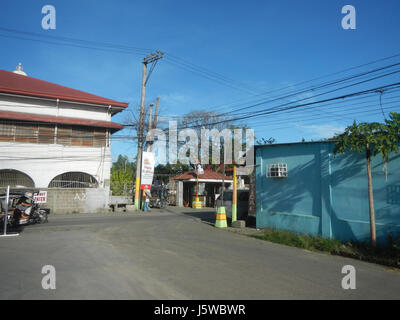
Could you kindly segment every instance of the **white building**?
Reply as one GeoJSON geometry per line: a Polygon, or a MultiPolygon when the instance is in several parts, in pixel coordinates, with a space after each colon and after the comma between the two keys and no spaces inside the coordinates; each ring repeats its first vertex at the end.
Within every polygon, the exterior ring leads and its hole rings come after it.
{"type": "Polygon", "coordinates": [[[15,72],[0,70],[0,189],[9,185],[14,188],[32,188],[48,191],[48,206],[57,212],[80,211],[94,211],[107,206],[110,186],[110,170],[111,166],[110,135],[124,127],[111,121],[112,116],[126,108],[128,104],[108,99],[27,76],[19,65],[15,72]],[[73,201],[70,205],[59,203],[73,201]]]}

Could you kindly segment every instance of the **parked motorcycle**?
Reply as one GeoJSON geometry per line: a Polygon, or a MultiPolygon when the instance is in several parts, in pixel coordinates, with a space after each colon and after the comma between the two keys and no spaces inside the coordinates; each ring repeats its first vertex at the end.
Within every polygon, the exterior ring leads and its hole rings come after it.
{"type": "Polygon", "coordinates": [[[9,195],[9,205],[6,209],[6,197],[4,194],[0,195],[1,213],[2,225],[4,222],[5,213],[7,212],[8,217],[7,221],[9,226],[15,227],[21,225],[33,224],[40,223],[48,223],[48,215],[51,211],[48,209],[41,209],[39,204],[35,202],[33,196],[32,192],[26,192],[21,195],[20,193],[13,193],[9,195]]]}
{"type": "Polygon", "coordinates": [[[155,208],[162,208],[160,209],[167,207],[169,204],[169,193],[167,187],[163,184],[165,183],[160,183],[159,181],[155,181],[152,186],[151,191],[152,199],[151,197],[150,203],[150,207],[155,208]]]}

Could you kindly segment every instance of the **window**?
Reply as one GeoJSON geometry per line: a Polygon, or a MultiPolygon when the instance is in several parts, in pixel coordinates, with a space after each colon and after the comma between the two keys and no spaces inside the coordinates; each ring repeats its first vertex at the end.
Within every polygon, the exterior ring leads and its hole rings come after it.
{"type": "Polygon", "coordinates": [[[22,172],[16,170],[10,169],[2,169],[4,170],[0,170],[0,188],[7,188],[5,187],[9,186],[12,188],[34,188],[34,183],[32,179],[26,174],[22,172]]]}
{"type": "Polygon", "coordinates": [[[12,122],[2,121],[0,123],[0,141],[14,141],[15,131],[15,126],[12,122]]]}
{"type": "Polygon", "coordinates": [[[48,187],[49,188],[97,188],[98,184],[97,180],[89,174],[82,172],[67,172],[53,178],[48,187]]]}
{"type": "Polygon", "coordinates": [[[72,129],[71,127],[62,126],[58,126],[57,131],[57,144],[67,145],[71,145],[71,141],[72,129]]]}
{"type": "Polygon", "coordinates": [[[48,144],[60,144],[66,146],[109,147],[109,137],[105,128],[97,128],[82,126],[75,126],[57,125],[57,130],[55,124],[48,124],[40,123],[36,124],[19,121],[14,121],[0,120],[0,142],[14,142],[48,144]]]}
{"type": "Polygon", "coordinates": [[[15,141],[18,142],[36,143],[38,138],[38,125],[34,125],[22,123],[16,123],[15,128],[15,141]]]}
{"type": "MultiPolygon", "coordinates": [[[[93,144],[94,147],[101,147],[106,146],[107,138],[105,129],[96,128],[94,131],[94,135],[93,144]]],[[[108,143],[107,146],[109,146],[108,143]]]]}
{"type": "Polygon", "coordinates": [[[275,164],[271,164],[268,166],[267,177],[270,178],[284,178],[288,177],[288,173],[287,164],[285,163],[273,163],[275,164]]]}
{"type": "Polygon", "coordinates": [[[93,146],[93,142],[94,138],[93,129],[89,128],[82,128],[81,130],[80,128],[81,138],[81,145],[84,146],[93,146]]]}
{"type": "Polygon", "coordinates": [[[39,127],[38,143],[43,144],[54,144],[55,125],[44,125],[40,124],[39,127]]]}
{"type": "Polygon", "coordinates": [[[72,128],[72,136],[71,145],[76,146],[93,146],[93,129],[83,127],[79,128],[80,127],[76,128],[72,128]]]}

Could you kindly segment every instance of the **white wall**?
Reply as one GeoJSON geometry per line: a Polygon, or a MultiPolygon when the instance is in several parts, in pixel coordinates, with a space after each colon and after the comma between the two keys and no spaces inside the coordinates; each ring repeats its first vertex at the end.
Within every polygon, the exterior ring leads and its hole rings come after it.
{"type": "Polygon", "coordinates": [[[65,117],[86,119],[90,120],[107,121],[111,121],[111,116],[108,112],[108,107],[101,107],[63,102],[59,102],[58,107],[56,101],[51,101],[38,99],[8,96],[0,95],[0,110],[4,111],[21,112],[34,114],[65,117]]]}
{"type": "Polygon", "coordinates": [[[47,188],[52,179],[58,175],[67,172],[84,172],[89,174],[96,178],[100,186],[104,186],[104,181],[110,179],[110,170],[112,162],[109,147],[101,147],[96,148],[90,147],[66,146],[54,144],[42,144],[22,143],[0,142],[0,169],[11,169],[18,170],[28,175],[34,182],[36,188],[47,188]]]}

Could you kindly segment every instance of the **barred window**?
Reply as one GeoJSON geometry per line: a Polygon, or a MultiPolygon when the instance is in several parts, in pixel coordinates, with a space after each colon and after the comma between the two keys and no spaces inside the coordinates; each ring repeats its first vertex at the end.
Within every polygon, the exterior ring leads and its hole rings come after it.
{"type": "Polygon", "coordinates": [[[52,144],[54,143],[55,127],[54,125],[44,125],[40,124],[39,127],[38,143],[45,144],[52,144]]]}
{"type": "Polygon", "coordinates": [[[98,184],[97,180],[89,174],[82,172],[66,172],[55,177],[49,184],[48,188],[97,188],[98,184]]]}
{"type": "Polygon", "coordinates": [[[107,137],[105,129],[101,129],[97,128],[94,131],[94,138],[93,145],[94,147],[98,147],[109,146],[107,142],[106,144],[107,137]]]}
{"type": "Polygon", "coordinates": [[[35,186],[33,180],[26,174],[22,172],[16,170],[10,169],[3,169],[1,170],[0,171],[0,188],[4,188],[8,186],[12,188],[34,188],[35,186]]]}
{"type": "Polygon", "coordinates": [[[67,146],[71,145],[72,128],[70,127],[62,126],[58,126],[57,129],[57,144],[67,145],[67,146]]]}
{"type": "Polygon", "coordinates": [[[38,125],[27,124],[23,123],[16,123],[15,128],[15,141],[18,142],[36,143],[38,139],[38,125]]]}
{"type": "Polygon", "coordinates": [[[72,128],[72,136],[71,145],[76,146],[93,146],[93,129],[87,128],[81,128],[77,127],[79,128],[72,128]]]}
{"type": "Polygon", "coordinates": [[[27,143],[54,144],[54,143],[69,146],[103,147],[105,146],[109,147],[108,137],[106,129],[81,126],[73,126],[57,125],[57,131],[55,124],[34,124],[26,122],[2,120],[0,120],[0,141],[18,142],[27,143]]]}
{"type": "Polygon", "coordinates": [[[15,131],[15,126],[12,122],[6,121],[0,121],[0,141],[14,141],[15,131]]]}
{"type": "Polygon", "coordinates": [[[270,178],[284,178],[288,177],[288,171],[287,164],[285,163],[273,163],[275,164],[271,164],[268,166],[267,177],[270,178]]]}

